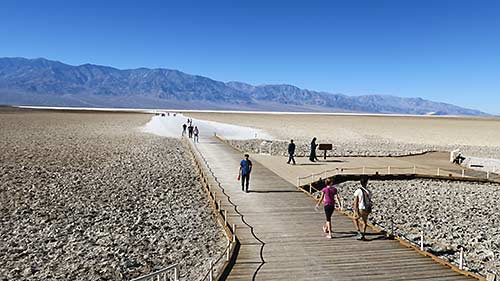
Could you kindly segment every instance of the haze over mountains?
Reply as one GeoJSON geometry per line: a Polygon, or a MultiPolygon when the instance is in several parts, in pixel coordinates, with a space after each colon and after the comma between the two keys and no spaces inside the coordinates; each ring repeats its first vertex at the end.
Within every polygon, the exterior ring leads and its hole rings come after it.
{"type": "Polygon", "coordinates": [[[279,111],[365,112],[372,113],[459,115],[488,115],[480,111],[459,107],[454,105],[426,100],[419,98],[405,98],[383,95],[349,96],[301,89],[291,85],[265,85],[255,86],[240,82],[220,82],[201,76],[187,74],[176,70],[139,68],[120,70],[112,67],[87,64],[74,66],[41,58],[37,59],[15,58],[0,58],[0,104],[17,105],[67,106],[90,107],[149,108],[184,109],[254,110],[279,111]]]}

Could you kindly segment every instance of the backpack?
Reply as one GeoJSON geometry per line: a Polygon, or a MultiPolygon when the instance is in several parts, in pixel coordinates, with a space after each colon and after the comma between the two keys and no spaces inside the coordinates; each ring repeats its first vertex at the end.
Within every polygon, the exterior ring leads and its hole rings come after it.
{"type": "Polygon", "coordinates": [[[362,187],[359,189],[361,189],[363,196],[363,200],[365,208],[364,210],[369,213],[373,212],[372,211],[373,204],[369,195],[367,191],[362,187]]]}

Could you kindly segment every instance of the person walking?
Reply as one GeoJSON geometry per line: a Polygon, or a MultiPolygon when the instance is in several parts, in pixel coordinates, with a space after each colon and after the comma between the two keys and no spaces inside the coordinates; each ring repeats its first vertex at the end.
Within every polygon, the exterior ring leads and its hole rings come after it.
{"type": "Polygon", "coordinates": [[[194,137],[194,142],[199,142],[199,128],[198,130],[197,126],[195,126],[193,131],[194,137]]]}
{"type": "Polygon", "coordinates": [[[295,150],[295,145],[292,138],[288,146],[288,152],[289,158],[287,164],[290,164],[292,162],[294,166],[296,163],[294,158],[295,150]]]}
{"type": "Polygon", "coordinates": [[[335,201],[336,199],[340,209],[342,209],[342,204],[338,193],[338,189],[333,185],[333,181],[330,179],[326,179],[326,186],[321,191],[321,195],[319,200],[316,205],[316,208],[319,208],[320,204],[324,201],[324,210],[326,218],[326,222],[323,226],[323,232],[327,234],[326,238],[333,239],[333,232],[331,220],[332,215],[335,209],[335,201]]]}
{"type": "Polygon", "coordinates": [[[250,174],[252,170],[252,163],[249,159],[249,156],[250,155],[246,154],[244,155],[245,159],[241,160],[239,170],[239,174],[238,179],[241,179],[241,183],[242,191],[244,191],[248,193],[249,186],[250,174]]]}
{"type": "Polygon", "coordinates": [[[372,210],[372,196],[371,191],[367,188],[368,182],[368,177],[362,177],[360,181],[361,186],[354,193],[354,197],[353,208],[354,214],[353,219],[355,227],[358,233],[357,240],[365,240],[365,236],[368,218],[368,217],[372,210]],[[362,223],[362,230],[360,230],[359,220],[361,219],[362,223]]]}
{"type": "Polygon", "coordinates": [[[187,126],[185,123],[181,126],[183,127],[182,135],[183,137],[186,133],[187,126]]]}
{"type": "Polygon", "coordinates": [[[316,137],[314,137],[311,142],[310,149],[311,150],[310,153],[309,160],[312,162],[314,162],[318,160],[317,156],[316,155],[316,149],[318,145],[316,143],[316,137]]]}
{"type": "Polygon", "coordinates": [[[191,138],[193,137],[193,128],[192,124],[189,124],[188,129],[188,137],[191,138]]]}

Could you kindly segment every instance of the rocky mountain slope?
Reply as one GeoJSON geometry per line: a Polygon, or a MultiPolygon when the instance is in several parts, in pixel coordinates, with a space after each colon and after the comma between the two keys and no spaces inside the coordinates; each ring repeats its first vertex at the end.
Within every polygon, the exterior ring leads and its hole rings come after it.
{"type": "Polygon", "coordinates": [[[448,104],[430,101],[419,98],[406,98],[376,95],[352,96],[307,90],[290,85],[267,85],[255,86],[239,82],[220,82],[201,76],[187,74],[176,70],[139,68],[122,70],[111,67],[87,64],[76,66],[68,65],[60,62],[43,59],[9,58],[0,58],[0,104],[21,105],[72,106],[97,107],[167,108],[178,109],[212,109],[245,110],[349,112],[456,115],[485,115],[485,113],[448,104]]]}

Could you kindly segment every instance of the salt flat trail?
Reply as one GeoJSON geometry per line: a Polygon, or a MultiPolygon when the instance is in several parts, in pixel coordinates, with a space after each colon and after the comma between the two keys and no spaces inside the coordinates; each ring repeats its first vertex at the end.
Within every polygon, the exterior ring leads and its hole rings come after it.
{"type": "MultiPolygon", "coordinates": [[[[254,160],[249,193],[243,193],[237,178],[238,168],[242,155],[230,147],[214,138],[202,139],[197,146],[232,202],[237,206],[238,214],[233,211],[228,214],[230,222],[237,225],[237,233],[241,246],[235,265],[229,275],[227,280],[414,280],[463,280],[468,278],[427,257],[423,256],[393,240],[387,240],[384,236],[372,232],[367,235],[369,241],[356,241],[352,221],[336,212],[333,217],[334,239],[326,239],[322,233],[321,226],[324,221],[323,210],[315,212],[313,200],[298,190],[291,184],[254,160]]],[[[218,198],[223,198],[222,193],[218,193],[218,198]]]]}

